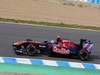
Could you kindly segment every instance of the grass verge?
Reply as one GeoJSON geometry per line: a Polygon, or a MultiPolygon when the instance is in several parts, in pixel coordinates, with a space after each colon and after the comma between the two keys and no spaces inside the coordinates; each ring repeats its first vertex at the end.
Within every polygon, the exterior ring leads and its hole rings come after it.
{"type": "Polygon", "coordinates": [[[7,22],[20,23],[33,24],[41,25],[52,26],[57,26],[62,27],[75,28],[88,29],[96,30],[100,30],[100,27],[91,26],[87,26],[76,24],[72,24],[58,23],[47,22],[39,21],[27,20],[13,19],[0,18],[0,22],[7,22]]]}

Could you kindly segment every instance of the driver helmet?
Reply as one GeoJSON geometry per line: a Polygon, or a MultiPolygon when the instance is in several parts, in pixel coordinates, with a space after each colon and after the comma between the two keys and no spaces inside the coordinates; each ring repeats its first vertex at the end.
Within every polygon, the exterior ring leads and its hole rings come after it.
{"type": "Polygon", "coordinates": [[[57,36],[57,40],[56,38],[57,43],[60,42],[62,42],[62,37],[61,36],[57,36]]]}
{"type": "Polygon", "coordinates": [[[30,39],[26,39],[26,41],[33,41],[30,39]]]}
{"type": "Polygon", "coordinates": [[[49,42],[53,43],[56,41],[52,40],[49,42]]]}

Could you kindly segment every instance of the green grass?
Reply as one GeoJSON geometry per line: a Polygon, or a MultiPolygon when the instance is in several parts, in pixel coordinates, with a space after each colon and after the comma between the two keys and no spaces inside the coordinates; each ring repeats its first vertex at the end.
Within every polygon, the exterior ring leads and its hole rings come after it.
{"type": "Polygon", "coordinates": [[[62,67],[47,66],[39,65],[32,65],[18,64],[5,63],[1,63],[0,65],[1,69],[0,67],[0,73],[5,73],[3,72],[7,73],[11,73],[9,72],[16,73],[23,73],[21,74],[23,75],[24,72],[24,74],[28,74],[43,75],[99,75],[100,74],[100,70],[92,69],[80,69],[76,68],[62,67]]]}
{"type": "Polygon", "coordinates": [[[96,30],[100,30],[100,27],[90,26],[88,26],[84,25],[86,26],[77,24],[71,24],[59,23],[55,23],[49,22],[39,21],[27,20],[13,19],[0,18],[0,21],[3,22],[7,22],[20,23],[33,24],[42,25],[51,26],[55,26],[64,27],[75,28],[88,29],[96,30]]]}

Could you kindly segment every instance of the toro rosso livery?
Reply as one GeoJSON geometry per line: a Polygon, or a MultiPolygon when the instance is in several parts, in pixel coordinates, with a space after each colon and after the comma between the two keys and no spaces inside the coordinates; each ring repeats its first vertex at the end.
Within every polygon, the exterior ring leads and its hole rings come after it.
{"type": "Polygon", "coordinates": [[[90,56],[92,47],[93,47],[93,43],[89,40],[84,39],[80,39],[80,43],[78,44],[74,43],[73,41],[64,39],[60,37],[57,37],[55,41],[54,40],[50,41],[45,41],[41,42],[30,40],[32,39],[28,39],[21,41],[17,41],[13,43],[13,49],[16,54],[19,55],[21,54],[33,56],[39,54],[44,54],[50,56],[74,56],[78,57],[82,60],[88,60],[89,56],[90,56]]]}

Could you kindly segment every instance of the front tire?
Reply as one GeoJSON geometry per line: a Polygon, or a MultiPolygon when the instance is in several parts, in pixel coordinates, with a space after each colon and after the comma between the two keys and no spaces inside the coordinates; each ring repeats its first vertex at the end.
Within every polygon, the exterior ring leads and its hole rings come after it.
{"type": "Polygon", "coordinates": [[[37,54],[37,50],[36,47],[30,44],[29,44],[27,48],[26,49],[27,53],[29,56],[33,56],[37,54]]]}

